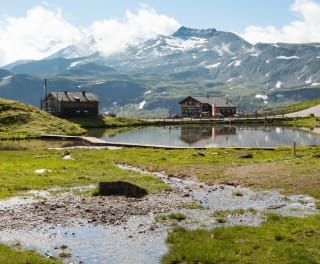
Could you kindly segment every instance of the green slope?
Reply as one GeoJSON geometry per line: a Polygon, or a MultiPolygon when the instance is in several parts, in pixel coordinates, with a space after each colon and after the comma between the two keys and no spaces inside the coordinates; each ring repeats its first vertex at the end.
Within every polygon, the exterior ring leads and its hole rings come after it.
{"type": "Polygon", "coordinates": [[[294,104],[287,106],[273,109],[262,111],[262,114],[269,115],[278,115],[292,113],[300,111],[306,109],[310,108],[319,104],[320,104],[320,98],[318,98],[316,99],[308,100],[300,103],[294,104]]]}
{"type": "Polygon", "coordinates": [[[20,103],[20,102],[4,99],[0,98],[0,139],[29,138],[33,138],[38,137],[42,134],[58,134],[77,135],[84,134],[86,131],[78,125],[62,119],[53,116],[33,106],[20,103]]]}

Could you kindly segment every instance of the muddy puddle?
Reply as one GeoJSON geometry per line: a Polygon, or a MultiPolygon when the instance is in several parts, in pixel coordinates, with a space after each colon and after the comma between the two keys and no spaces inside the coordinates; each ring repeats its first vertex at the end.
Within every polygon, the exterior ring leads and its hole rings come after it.
{"type": "Polygon", "coordinates": [[[23,247],[35,249],[39,252],[48,256],[58,257],[62,253],[69,253],[70,257],[65,259],[65,263],[159,263],[162,257],[167,251],[165,240],[167,233],[173,226],[180,225],[189,228],[211,228],[219,226],[242,225],[259,225],[265,218],[268,211],[283,215],[304,216],[311,214],[319,213],[315,206],[315,198],[304,196],[285,196],[276,191],[255,192],[248,188],[224,185],[216,185],[210,186],[189,178],[184,179],[169,177],[162,173],[153,173],[142,171],[137,168],[123,165],[118,166],[123,169],[138,171],[142,173],[154,174],[172,187],[173,191],[155,195],[149,195],[140,199],[136,199],[121,197],[93,197],[83,198],[75,197],[69,194],[61,194],[53,196],[48,192],[41,192],[41,196],[36,192],[37,199],[28,198],[13,198],[0,202],[0,242],[8,244],[19,242],[23,247]],[[182,212],[186,217],[184,221],[167,220],[158,216],[165,216],[173,212],[182,212]],[[220,211],[229,211],[221,217],[214,213],[220,211]]]}

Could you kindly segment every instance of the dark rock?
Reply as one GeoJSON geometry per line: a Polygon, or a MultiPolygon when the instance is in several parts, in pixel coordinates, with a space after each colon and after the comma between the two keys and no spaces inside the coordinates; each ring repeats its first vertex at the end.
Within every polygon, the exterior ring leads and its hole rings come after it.
{"type": "Polygon", "coordinates": [[[285,204],[280,204],[276,205],[271,205],[266,208],[268,209],[278,209],[283,207],[287,205],[285,204]]]}
{"type": "Polygon", "coordinates": [[[128,182],[120,181],[116,181],[112,182],[100,182],[99,185],[99,195],[117,195],[131,197],[140,198],[146,195],[147,195],[147,191],[144,189],[138,186],[128,182]]]}
{"type": "Polygon", "coordinates": [[[237,158],[253,158],[253,154],[251,153],[245,153],[238,155],[237,158]]]}

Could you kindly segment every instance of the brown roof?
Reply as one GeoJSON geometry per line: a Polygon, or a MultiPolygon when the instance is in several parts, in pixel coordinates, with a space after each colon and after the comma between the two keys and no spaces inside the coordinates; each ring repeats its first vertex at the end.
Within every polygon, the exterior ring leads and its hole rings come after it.
{"type": "Polygon", "coordinates": [[[190,96],[182,100],[179,104],[180,104],[186,100],[186,99],[191,98],[203,104],[207,104],[211,105],[215,104],[218,107],[235,107],[235,105],[229,102],[227,104],[227,101],[225,97],[219,96],[211,96],[207,97],[203,96],[190,96]]]}
{"type": "Polygon", "coordinates": [[[94,93],[84,92],[52,92],[48,94],[47,97],[51,96],[55,98],[59,101],[64,102],[99,102],[99,100],[96,95],[92,94],[94,93]]]}

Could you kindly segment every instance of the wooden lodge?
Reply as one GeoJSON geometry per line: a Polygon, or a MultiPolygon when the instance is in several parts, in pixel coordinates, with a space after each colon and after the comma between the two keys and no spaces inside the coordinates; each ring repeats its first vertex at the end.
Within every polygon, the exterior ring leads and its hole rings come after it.
{"type": "Polygon", "coordinates": [[[51,92],[47,95],[45,97],[41,102],[41,109],[47,112],[57,116],[98,116],[99,112],[99,101],[97,97],[93,93],[89,93],[84,91],[80,92],[69,92],[65,91],[63,92],[51,92]]]}
{"type": "Polygon", "coordinates": [[[184,117],[226,117],[233,116],[236,112],[236,106],[229,102],[223,97],[214,97],[210,96],[206,97],[198,97],[188,96],[188,97],[179,102],[181,109],[181,116],[184,117]]]}

